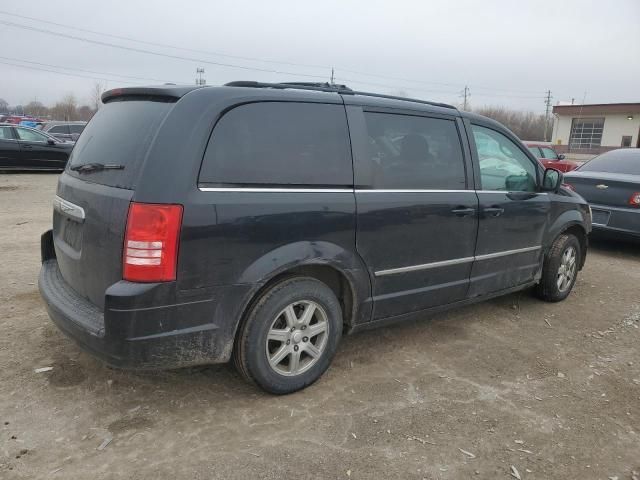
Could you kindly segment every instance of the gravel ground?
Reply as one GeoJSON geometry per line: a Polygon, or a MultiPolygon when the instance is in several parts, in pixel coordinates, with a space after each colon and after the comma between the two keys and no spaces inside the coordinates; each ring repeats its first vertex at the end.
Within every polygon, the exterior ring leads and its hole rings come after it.
{"type": "Polygon", "coordinates": [[[0,479],[215,478],[444,479],[513,479],[516,469],[521,479],[631,479],[634,471],[640,472],[640,296],[640,248],[636,245],[598,241],[593,244],[572,296],[560,304],[545,304],[523,292],[415,322],[345,338],[332,367],[320,381],[304,391],[284,397],[270,396],[242,382],[230,366],[139,374],[110,369],[82,351],[50,323],[37,291],[40,233],[49,228],[56,175],[1,174],[0,187],[0,479]],[[35,373],[39,367],[53,367],[49,372],[35,373]]]}

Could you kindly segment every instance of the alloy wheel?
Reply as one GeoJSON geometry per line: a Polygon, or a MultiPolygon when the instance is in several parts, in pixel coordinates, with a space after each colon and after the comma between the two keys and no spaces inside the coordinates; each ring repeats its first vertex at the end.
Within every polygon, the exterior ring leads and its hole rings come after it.
{"type": "Polygon", "coordinates": [[[573,246],[569,246],[562,255],[561,263],[557,275],[557,287],[560,292],[565,292],[571,285],[576,273],[577,265],[576,261],[577,259],[577,254],[576,250],[573,246]]]}
{"type": "Polygon", "coordinates": [[[267,358],[271,369],[281,375],[288,376],[298,375],[306,371],[316,364],[321,357],[327,345],[329,330],[329,324],[325,310],[319,305],[312,301],[304,300],[291,303],[280,312],[273,321],[268,332],[265,345],[267,358]]]}

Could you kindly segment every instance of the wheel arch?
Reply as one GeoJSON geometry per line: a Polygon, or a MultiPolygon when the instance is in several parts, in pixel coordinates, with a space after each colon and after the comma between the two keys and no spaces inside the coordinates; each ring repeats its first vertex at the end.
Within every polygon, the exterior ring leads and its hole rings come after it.
{"type": "Polygon", "coordinates": [[[342,308],[344,331],[351,331],[355,325],[369,319],[371,312],[371,302],[365,301],[370,298],[371,287],[369,275],[364,263],[356,253],[348,251],[338,245],[327,242],[297,242],[276,249],[264,255],[251,264],[241,275],[240,282],[254,285],[244,299],[234,334],[236,338],[251,309],[264,294],[276,284],[293,277],[304,276],[316,279],[326,284],[334,293],[338,299],[342,308]]]}
{"type": "Polygon", "coordinates": [[[559,236],[563,234],[572,234],[577,238],[580,244],[580,257],[579,270],[581,270],[585,264],[588,246],[588,233],[582,222],[577,220],[574,220],[558,225],[554,228],[553,228],[549,236],[549,240],[546,246],[546,253],[549,250],[559,236]]]}

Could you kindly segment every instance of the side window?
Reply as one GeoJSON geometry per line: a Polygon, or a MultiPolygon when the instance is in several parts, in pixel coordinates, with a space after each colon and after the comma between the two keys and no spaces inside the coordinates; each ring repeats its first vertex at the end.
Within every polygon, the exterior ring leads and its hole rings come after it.
{"type": "Polygon", "coordinates": [[[77,124],[73,125],[71,125],[69,126],[71,134],[81,134],[84,129],[85,125],[77,124]]]}
{"type": "Polygon", "coordinates": [[[373,188],[382,189],[466,189],[466,181],[463,154],[455,121],[451,120],[395,114],[364,112],[369,140],[369,155],[373,171],[373,188]]]}
{"type": "Polygon", "coordinates": [[[39,133],[33,130],[29,130],[22,128],[17,128],[15,129],[20,140],[34,142],[47,142],[48,138],[46,136],[39,133]]]}
{"type": "Polygon", "coordinates": [[[542,155],[543,153],[543,158],[548,159],[557,160],[558,156],[554,150],[550,148],[545,147],[541,147],[542,155]]]}
{"type": "Polygon", "coordinates": [[[536,167],[514,142],[499,132],[473,124],[472,129],[478,153],[481,178],[481,189],[486,190],[509,191],[536,191],[536,167]]]}
{"type": "Polygon", "coordinates": [[[528,149],[536,158],[540,158],[541,156],[540,149],[537,147],[533,147],[529,146],[528,149]]]}
{"type": "Polygon", "coordinates": [[[49,131],[49,133],[54,134],[69,134],[69,126],[65,125],[59,125],[52,127],[49,131]]]}
{"type": "Polygon", "coordinates": [[[0,140],[14,140],[11,130],[12,127],[2,126],[0,128],[0,140]]]}
{"type": "Polygon", "coordinates": [[[305,103],[264,102],[239,106],[226,113],[215,127],[207,146],[199,179],[202,183],[248,185],[298,185],[349,186],[353,184],[353,172],[345,110],[342,105],[305,103]]]}

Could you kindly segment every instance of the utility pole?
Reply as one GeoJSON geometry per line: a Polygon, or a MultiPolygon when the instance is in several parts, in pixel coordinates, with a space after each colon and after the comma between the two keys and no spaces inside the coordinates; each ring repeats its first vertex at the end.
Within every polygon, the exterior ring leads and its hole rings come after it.
{"type": "Polygon", "coordinates": [[[547,134],[549,123],[549,114],[550,112],[552,95],[550,90],[546,91],[545,102],[546,107],[545,112],[544,133],[543,137],[545,142],[549,140],[547,138],[547,134]]]}
{"type": "Polygon", "coordinates": [[[206,79],[202,76],[205,72],[204,68],[198,67],[196,70],[197,77],[196,78],[196,82],[195,80],[196,85],[202,86],[206,85],[206,79]]]}
{"type": "Polygon", "coordinates": [[[469,104],[470,92],[468,85],[465,85],[464,89],[461,96],[463,97],[463,110],[467,110],[469,104]]]}
{"type": "Polygon", "coordinates": [[[331,70],[330,85],[334,85],[335,84],[334,69],[333,67],[331,70]]]}

